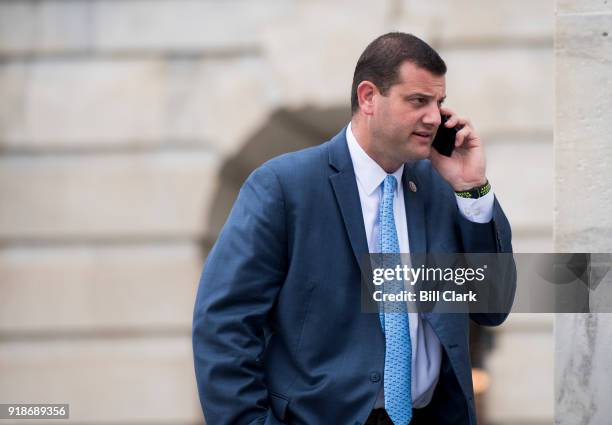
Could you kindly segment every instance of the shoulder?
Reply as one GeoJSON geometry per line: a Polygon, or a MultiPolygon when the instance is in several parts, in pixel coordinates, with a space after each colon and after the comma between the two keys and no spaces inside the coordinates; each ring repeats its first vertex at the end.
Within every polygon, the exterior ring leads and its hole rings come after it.
{"type": "Polygon", "coordinates": [[[269,169],[280,177],[288,177],[297,174],[309,173],[322,166],[327,164],[326,151],[327,153],[327,142],[322,144],[297,151],[284,154],[271,159],[265,162],[261,167],[269,169]]]}
{"type": "Polygon", "coordinates": [[[281,186],[287,186],[302,185],[311,182],[324,175],[328,167],[328,141],[319,145],[288,153],[270,159],[254,170],[248,178],[247,183],[262,180],[267,180],[274,179],[281,186]]]}

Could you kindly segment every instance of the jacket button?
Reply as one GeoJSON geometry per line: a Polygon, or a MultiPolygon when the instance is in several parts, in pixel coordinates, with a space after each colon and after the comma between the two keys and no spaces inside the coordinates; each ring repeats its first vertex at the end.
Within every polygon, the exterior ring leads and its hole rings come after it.
{"type": "Polygon", "coordinates": [[[379,382],[381,378],[381,377],[380,373],[376,372],[372,372],[370,375],[370,380],[373,382],[379,382]]]}

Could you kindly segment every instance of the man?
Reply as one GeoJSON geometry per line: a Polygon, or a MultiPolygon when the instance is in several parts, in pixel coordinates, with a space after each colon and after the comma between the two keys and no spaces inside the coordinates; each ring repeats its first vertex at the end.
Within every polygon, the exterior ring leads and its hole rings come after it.
{"type": "MultiPolygon", "coordinates": [[[[512,252],[510,227],[488,184],[482,142],[469,121],[441,106],[445,98],[445,64],[435,51],[423,41],[409,34],[391,33],[377,38],[365,49],[356,66],[352,89],[352,118],[350,124],[328,142],[312,148],[275,158],[254,171],[245,183],[204,268],[195,306],[193,336],[196,376],[204,414],[209,425],[300,424],[314,425],[363,424],[476,424],[468,345],[469,314],[435,314],[431,313],[373,314],[362,311],[360,259],[369,252],[512,252]],[[454,154],[448,158],[437,153],[431,146],[443,114],[450,116],[445,126],[458,128],[454,154]],[[477,199],[460,197],[470,190],[477,199]]],[[[470,318],[483,325],[499,325],[507,314],[472,314],[470,318]]],[[[499,289],[510,304],[515,292],[512,283],[499,289]]]]}

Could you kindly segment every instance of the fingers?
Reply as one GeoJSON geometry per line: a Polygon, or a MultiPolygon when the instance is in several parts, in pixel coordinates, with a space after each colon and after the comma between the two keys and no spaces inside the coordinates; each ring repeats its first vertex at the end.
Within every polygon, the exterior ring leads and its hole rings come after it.
{"type": "Polygon", "coordinates": [[[440,111],[441,115],[448,117],[448,118],[445,124],[446,127],[452,127],[456,126],[459,119],[458,115],[451,109],[449,108],[444,107],[440,107],[440,111]]]}
{"type": "Polygon", "coordinates": [[[447,107],[441,106],[439,109],[441,114],[444,115],[449,116],[456,115],[453,110],[447,107]]]}
{"type": "Polygon", "coordinates": [[[441,115],[448,117],[448,118],[444,125],[449,128],[454,127],[456,124],[457,118],[458,118],[456,114],[449,108],[440,107],[440,111],[441,115]]]}
{"type": "Polygon", "coordinates": [[[445,123],[445,127],[450,128],[454,128],[458,129],[455,141],[455,147],[459,147],[463,145],[465,141],[471,140],[472,136],[476,137],[470,120],[466,118],[462,118],[457,115],[452,109],[445,107],[440,107],[440,112],[441,114],[449,117],[445,123]]]}
{"type": "Polygon", "coordinates": [[[462,118],[456,115],[453,115],[446,121],[445,126],[449,128],[456,127],[459,129],[463,128],[467,126],[471,127],[471,122],[466,118],[462,118]]]}
{"type": "Polygon", "coordinates": [[[445,116],[449,117],[445,124],[446,127],[450,128],[458,126],[461,127],[467,126],[471,126],[471,122],[466,118],[462,118],[457,115],[454,111],[449,108],[441,107],[440,109],[440,113],[445,116]]]}
{"type": "Polygon", "coordinates": [[[459,147],[462,146],[465,140],[469,140],[469,136],[471,135],[472,131],[471,127],[469,125],[465,125],[462,129],[457,132],[455,140],[455,147],[459,147]]]}

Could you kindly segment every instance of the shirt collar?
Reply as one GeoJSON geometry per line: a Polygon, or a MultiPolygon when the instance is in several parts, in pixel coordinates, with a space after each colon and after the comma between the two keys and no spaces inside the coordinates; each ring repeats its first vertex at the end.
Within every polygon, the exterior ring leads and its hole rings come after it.
{"type": "MultiPolygon", "coordinates": [[[[356,177],[358,181],[362,186],[369,197],[381,184],[388,174],[366,153],[356,139],[352,131],[351,124],[349,122],[346,132],[346,137],[351,158],[356,177]]],[[[392,175],[396,177],[397,181],[396,191],[395,195],[398,195],[404,167],[403,163],[392,175]]]]}

